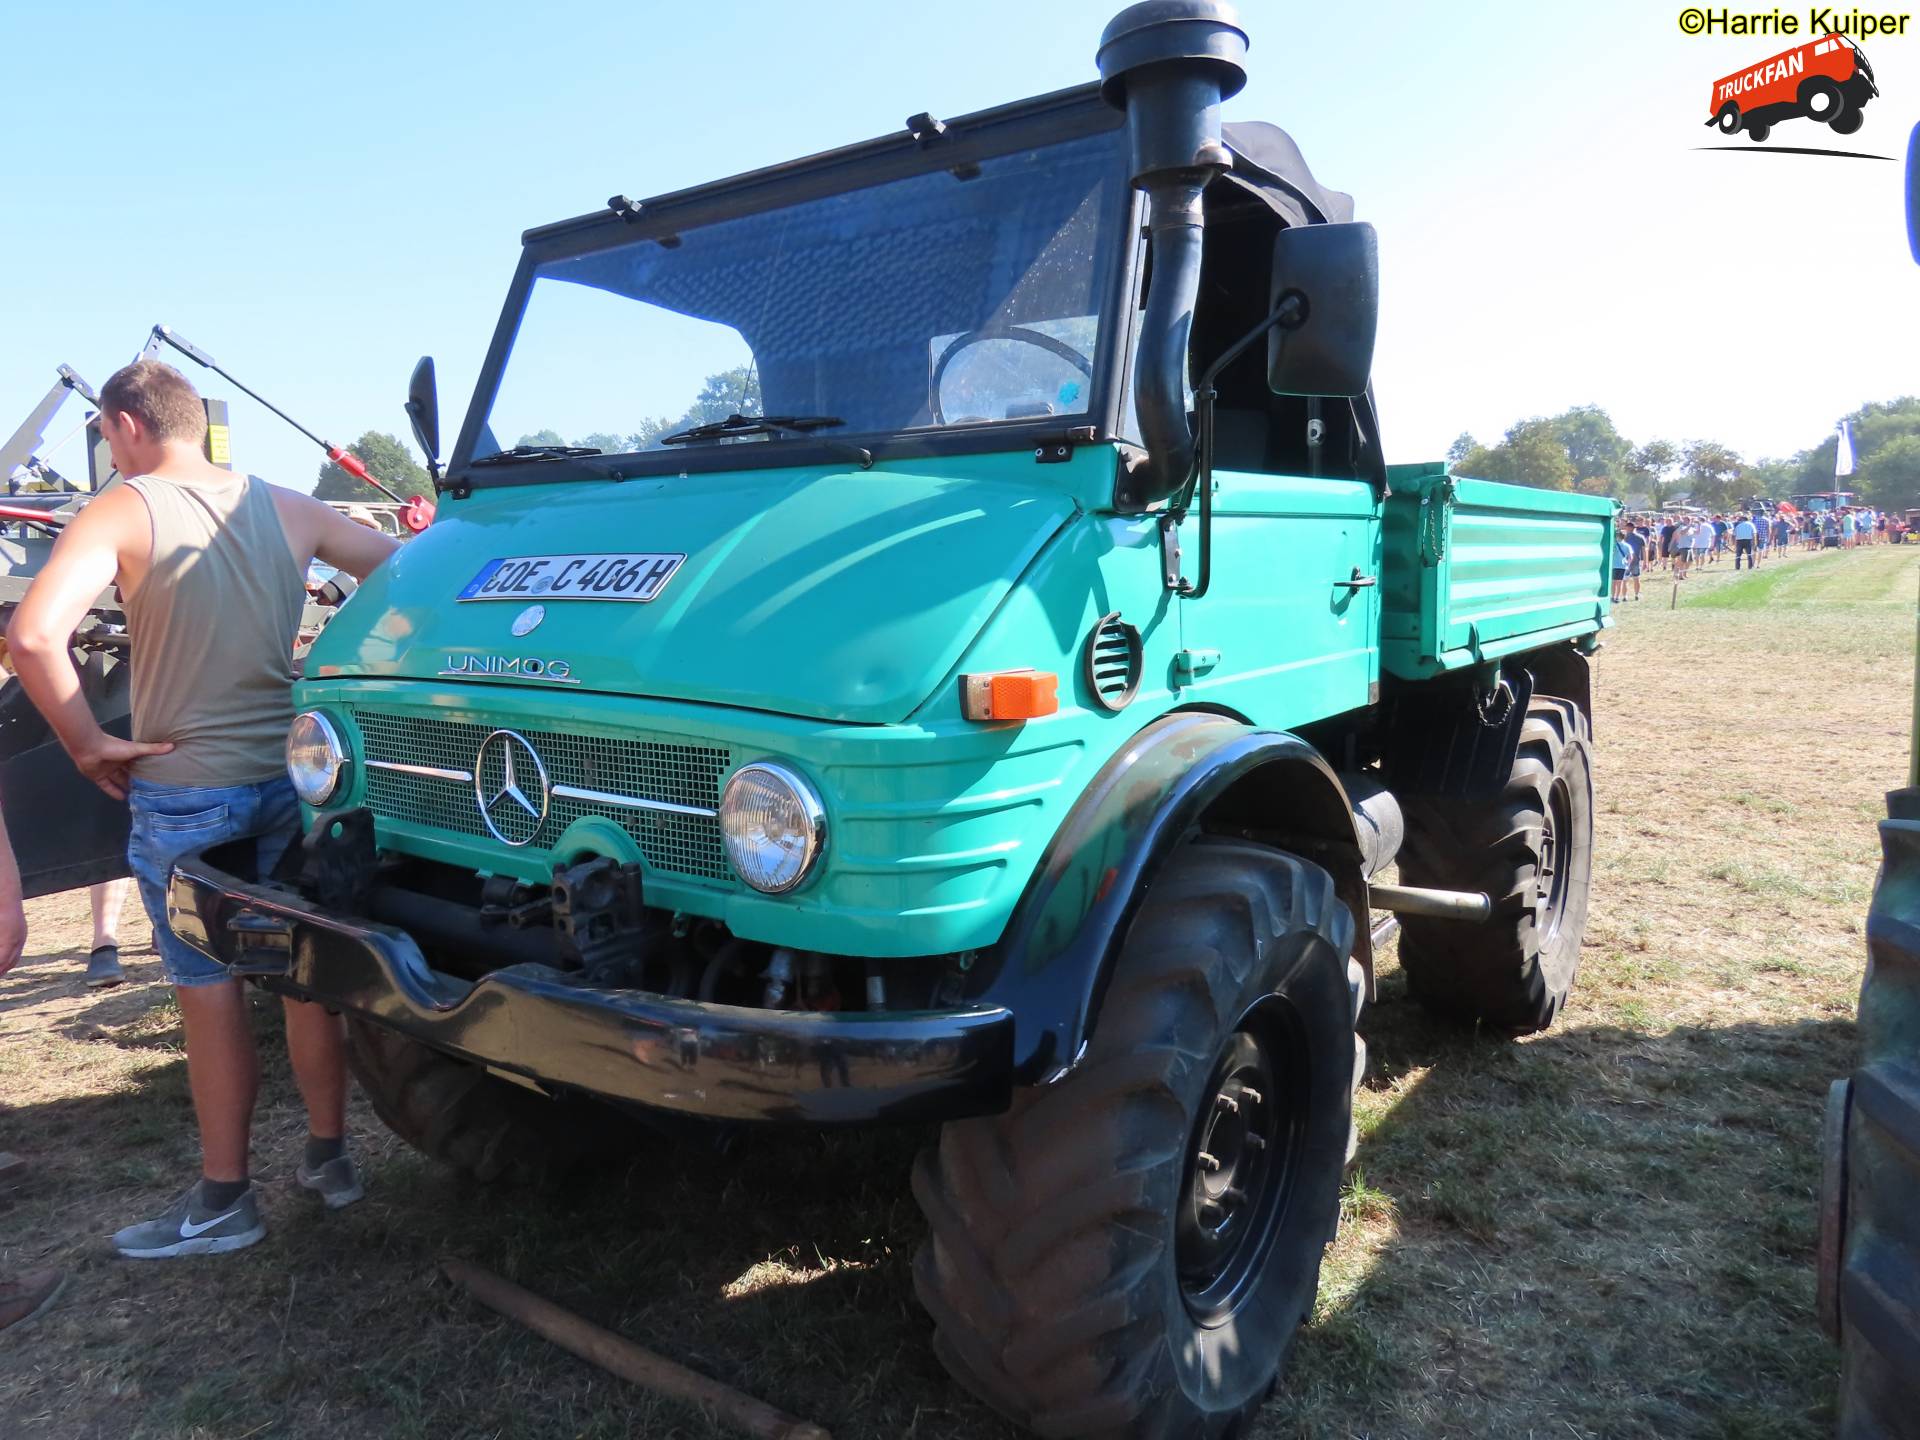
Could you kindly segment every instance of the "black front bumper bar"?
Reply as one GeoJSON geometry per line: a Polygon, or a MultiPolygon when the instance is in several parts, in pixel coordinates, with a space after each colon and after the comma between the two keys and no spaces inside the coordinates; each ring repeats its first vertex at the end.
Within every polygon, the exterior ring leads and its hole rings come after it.
{"type": "Polygon", "coordinates": [[[560,1087],[645,1107],[712,1119],[815,1125],[938,1120],[1000,1112],[1010,1103],[1014,1025],[1012,1013],[996,1006],[933,1012],[807,1013],[710,1004],[644,992],[584,985],[552,966],[518,963],[471,982],[433,970],[406,931],[372,921],[324,913],[289,888],[240,881],[194,854],[175,865],[168,891],[169,920],[176,936],[239,976],[256,977],[268,988],[364,1016],[438,1049],[544,1088],[560,1087]]]}

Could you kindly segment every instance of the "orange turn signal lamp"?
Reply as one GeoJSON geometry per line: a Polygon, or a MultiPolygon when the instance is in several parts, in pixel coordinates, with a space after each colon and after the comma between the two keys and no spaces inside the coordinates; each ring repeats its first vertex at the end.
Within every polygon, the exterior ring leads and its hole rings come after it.
{"type": "Polygon", "coordinates": [[[961,680],[963,716],[972,721],[1005,721],[1033,719],[1057,713],[1059,706],[1057,693],[1058,679],[1057,674],[1029,669],[962,675],[961,680]]]}

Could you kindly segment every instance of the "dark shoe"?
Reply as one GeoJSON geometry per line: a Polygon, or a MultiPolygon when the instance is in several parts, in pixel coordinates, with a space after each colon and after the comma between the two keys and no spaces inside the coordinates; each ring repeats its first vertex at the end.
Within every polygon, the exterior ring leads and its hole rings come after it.
{"type": "Polygon", "coordinates": [[[84,981],[89,987],[102,988],[116,986],[125,982],[125,977],[115,944],[95,948],[90,953],[84,981]]]}
{"type": "Polygon", "coordinates": [[[0,1278],[0,1331],[22,1327],[36,1318],[52,1305],[63,1287],[66,1278],[63,1272],[51,1269],[26,1273],[16,1278],[0,1278]]]}
{"type": "Polygon", "coordinates": [[[111,1238],[117,1253],[129,1258],[154,1259],[222,1253],[251,1246],[266,1235],[251,1188],[223,1210],[214,1210],[200,1203],[200,1187],[197,1183],[154,1220],[125,1227],[111,1238]]]}

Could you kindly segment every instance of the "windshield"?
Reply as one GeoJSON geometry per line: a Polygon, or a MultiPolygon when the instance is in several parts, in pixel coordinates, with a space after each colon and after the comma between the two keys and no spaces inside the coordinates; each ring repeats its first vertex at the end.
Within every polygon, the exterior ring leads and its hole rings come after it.
{"type": "MultiPolygon", "coordinates": [[[[658,449],[668,436],[736,414],[777,417],[823,436],[886,433],[1086,413],[1090,406],[1109,278],[1122,253],[1128,206],[1122,132],[1115,131],[735,218],[539,265],[472,459],[519,445],[583,445],[608,453],[658,449]]],[[[682,456],[713,444],[762,443],[793,438],[793,430],[774,427],[756,434],[693,439],[672,446],[682,456]]]]}

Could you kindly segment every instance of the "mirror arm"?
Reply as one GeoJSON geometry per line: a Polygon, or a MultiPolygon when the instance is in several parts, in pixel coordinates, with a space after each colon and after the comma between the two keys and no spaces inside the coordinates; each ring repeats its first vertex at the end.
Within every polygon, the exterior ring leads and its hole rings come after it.
{"type": "Polygon", "coordinates": [[[1171,542],[1173,563],[1167,567],[1168,587],[1187,600],[1204,598],[1211,584],[1212,473],[1214,460],[1216,383],[1218,375],[1253,343],[1277,325],[1296,326],[1304,320],[1304,308],[1298,291],[1287,291],[1267,316],[1218,356],[1201,377],[1195,389],[1196,433],[1193,470],[1161,521],[1163,556],[1171,542]],[[1177,532],[1197,492],[1199,509],[1198,580],[1189,581],[1179,574],[1177,532]]]}

